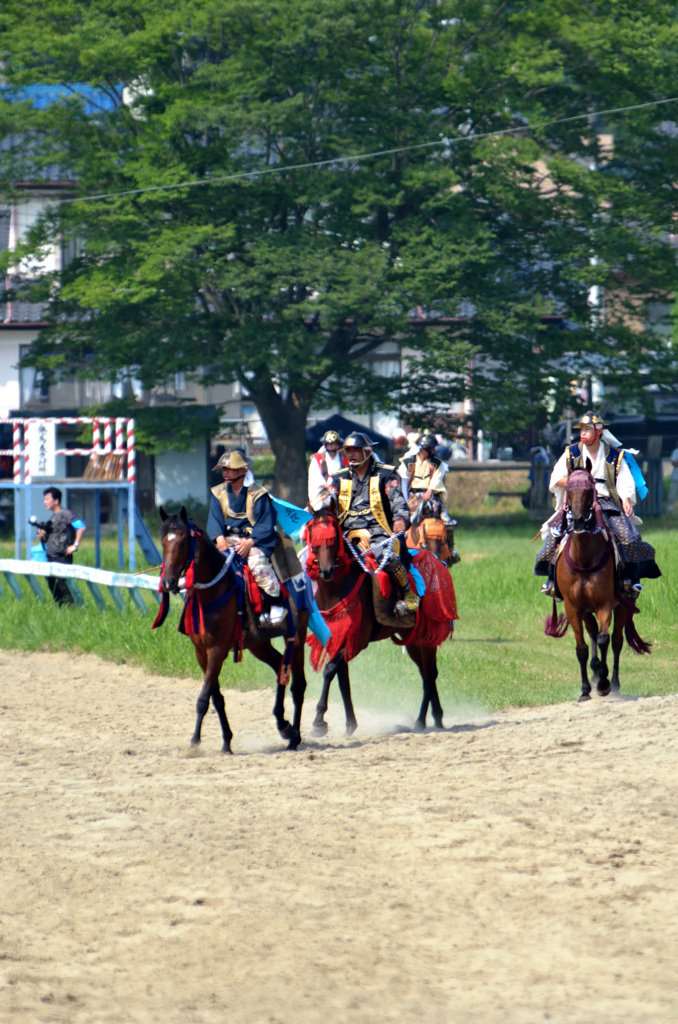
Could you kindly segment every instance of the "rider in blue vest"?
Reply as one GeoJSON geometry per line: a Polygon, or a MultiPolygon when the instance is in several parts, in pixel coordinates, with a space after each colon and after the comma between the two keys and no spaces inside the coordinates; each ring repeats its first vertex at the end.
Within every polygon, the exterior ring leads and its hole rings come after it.
{"type": "Polygon", "coordinates": [[[210,506],[206,532],[220,551],[224,552],[233,545],[237,553],[246,563],[265,598],[265,607],[259,618],[259,625],[266,629],[280,625],[288,611],[282,604],[280,584],[270,560],[276,545],[276,514],[268,491],[254,479],[250,469],[252,460],[238,449],[223,453],[213,470],[221,467],[224,483],[211,489],[210,506]]]}

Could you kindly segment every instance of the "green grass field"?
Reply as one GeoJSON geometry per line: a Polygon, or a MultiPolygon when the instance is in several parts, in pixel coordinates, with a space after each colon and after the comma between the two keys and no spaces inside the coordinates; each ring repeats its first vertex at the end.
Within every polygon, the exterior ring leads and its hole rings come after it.
{"type": "MultiPolygon", "coordinates": [[[[447,712],[476,707],[488,710],[572,700],[579,696],[579,673],[571,630],[560,641],[545,636],[542,627],[552,604],[539,593],[540,581],[531,574],[539,541],[529,543],[538,525],[518,515],[510,523],[488,525],[478,520],[460,523],[455,540],[463,561],[453,570],[459,613],[454,639],[439,650],[441,700],[447,712]]],[[[115,662],[136,665],[155,673],[196,678],[196,693],[200,674],[190,641],[176,631],[180,601],[173,598],[173,611],[162,629],[150,631],[157,606],[152,594],[146,594],[148,613],[145,617],[131,604],[122,616],[111,607],[104,613],[98,612],[87,592],[85,608],[57,608],[49,598],[40,604],[24,583],[25,600],[17,600],[4,582],[0,608],[1,645],[6,649],[87,652],[115,662]]],[[[638,656],[624,648],[621,667],[622,693],[638,695],[666,694],[676,691],[676,664],[678,652],[676,528],[648,520],[642,535],[655,546],[663,578],[648,582],[638,602],[643,612],[635,619],[640,635],[654,644],[651,656],[638,656]]],[[[415,716],[422,691],[418,673],[403,650],[385,640],[362,654],[350,667],[356,706],[415,716]]],[[[222,672],[222,686],[245,689],[272,685],[271,673],[247,652],[240,666],[228,661],[222,672]]],[[[117,545],[112,539],[103,545],[103,568],[117,569],[117,545]]],[[[309,670],[309,702],[316,703],[321,678],[309,670]]],[[[84,542],[77,561],[93,564],[93,542],[84,542]]],[[[0,544],[0,554],[13,558],[12,545],[0,544]]],[[[331,700],[340,700],[336,684],[331,700]]]]}

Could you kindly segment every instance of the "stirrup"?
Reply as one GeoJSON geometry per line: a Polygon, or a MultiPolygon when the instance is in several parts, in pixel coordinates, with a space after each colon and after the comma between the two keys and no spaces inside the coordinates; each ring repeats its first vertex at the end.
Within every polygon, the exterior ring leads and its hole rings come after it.
{"type": "Polygon", "coordinates": [[[622,584],[622,591],[625,596],[635,600],[640,592],[644,589],[643,585],[639,582],[633,582],[629,579],[625,579],[622,584]]]}
{"type": "Polygon", "coordinates": [[[562,602],[562,597],[559,596],[556,590],[555,580],[547,579],[541,587],[541,593],[548,597],[555,599],[558,602],[562,602]]]}
{"type": "Polygon", "coordinates": [[[281,625],[287,614],[287,608],[279,605],[274,605],[268,610],[262,612],[259,616],[259,626],[262,628],[275,628],[281,625]]]}
{"type": "Polygon", "coordinates": [[[394,606],[394,613],[396,617],[404,617],[417,612],[419,605],[419,598],[411,589],[403,595],[403,598],[397,601],[394,606]]]}

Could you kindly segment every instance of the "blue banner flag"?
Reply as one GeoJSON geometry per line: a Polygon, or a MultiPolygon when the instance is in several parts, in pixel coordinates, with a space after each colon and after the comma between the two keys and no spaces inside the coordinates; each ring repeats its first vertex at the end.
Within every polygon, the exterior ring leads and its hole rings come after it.
{"type": "Polygon", "coordinates": [[[633,478],[637,494],[638,500],[643,500],[648,493],[648,488],[646,484],[641,470],[632,454],[628,450],[624,449],[624,458],[628,466],[633,478]]]}
{"type": "Polygon", "coordinates": [[[274,505],[278,522],[285,533],[295,541],[299,539],[300,532],[303,525],[311,519],[313,514],[290,503],[278,498],[271,494],[270,496],[274,505]]]}

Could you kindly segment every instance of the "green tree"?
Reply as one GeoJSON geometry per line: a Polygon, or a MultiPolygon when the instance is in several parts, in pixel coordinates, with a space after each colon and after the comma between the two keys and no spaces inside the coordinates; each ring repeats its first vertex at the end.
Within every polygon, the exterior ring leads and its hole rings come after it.
{"type": "Polygon", "coordinates": [[[90,376],[118,379],[130,374],[150,388],[181,372],[212,382],[238,381],[257,407],[271,440],[282,495],[304,499],[303,435],[309,408],[335,404],[355,409],[392,399],[422,418],[453,399],[473,397],[477,426],[521,425],[561,408],[574,378],[593,373],[630,389],[667,359],[664,347],[645,330],[644,306],[665,296],[675,285],[675,259],[666,235],[675,215],[676,141],[662,126],[676,108],[647,107],[599,122],[579,117],[590,111],[650,102],[672,96],[677,5],[650,1],[638,9],[619,0],[593,4],[546,0],[540,4],[444,0],[184,0],[168,8],[154,0],[122,1],[7,0],[0,15],[7,102],[0,105],[6,182],[35,178],[56,163],[74,180],[72,201],[59,203],[35,230],[26,247],[34,250],[54,238],[79,239],[80,251],[58,282],[42,281],[54,326],[40,336],[34,355],[47,368],[74,364],[90,376]],[[369,372],[369,358],[384,341],[396,339],[410,353],[411,371],[403,386],[369,372]],[[37,109],[20,91],[35,84],[93,86],[109,99],[110,109],[66,88],[62,100],[37,109]],[[424,330],[407,316],[417,306],[442,315],[424,330]],[[593,285],[606,289],[605,317],[588,302],[593,285]],[[577,327],[563,332],[548,327],[547,316],[558,314],[577,327]],[[615,134],[613,152],[601,142],[607,128],[615,134]]]}

